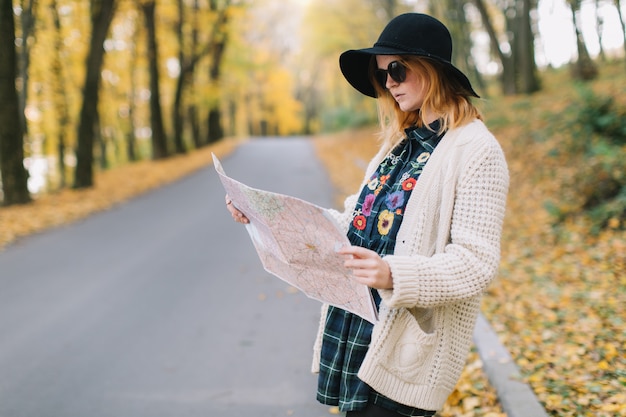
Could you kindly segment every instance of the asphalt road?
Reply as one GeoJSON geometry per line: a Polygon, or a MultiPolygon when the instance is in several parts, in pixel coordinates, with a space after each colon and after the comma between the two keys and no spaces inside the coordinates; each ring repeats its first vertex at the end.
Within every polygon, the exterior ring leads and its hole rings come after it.
{"type": "MultiPolygon", "coordinates": [[[[244,228],[233,222],[224,207],[224,193],[212,166],[187,178],[78,223],[21,240],[0,253],[0,417],[213,417],[328,416],[328,408],[315,402],[315,377],[310,373],[311,349],[318,320],[319,303],[291,290],[289,286],[264,271],[244,228]]],[[[290,194],[326,207],[332,204],[331,188],[309,142],[303,139],[263,139],[249,142],[221,162],[229,175],[254,187],[290,194]]]]}

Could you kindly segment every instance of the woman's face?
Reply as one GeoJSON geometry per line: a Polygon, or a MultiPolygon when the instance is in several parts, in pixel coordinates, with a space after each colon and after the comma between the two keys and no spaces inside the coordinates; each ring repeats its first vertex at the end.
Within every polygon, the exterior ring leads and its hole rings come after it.
{"type": "MultiPolygon", "coordinates": [[[[394,80],[388,75],[385,86],[398,104],[401,110],[405,112],[410,112],[415,111],[421,108],[428,85],[423,77],[419,77],[416,73],[408,68],[406,68],[406,79],[402,82],[398,82],[394,80]]],[[[377,68],[381,70],[387,70],[390,63],[401,60],[400,56],[394,55],[376,55],[377,68]]]]}

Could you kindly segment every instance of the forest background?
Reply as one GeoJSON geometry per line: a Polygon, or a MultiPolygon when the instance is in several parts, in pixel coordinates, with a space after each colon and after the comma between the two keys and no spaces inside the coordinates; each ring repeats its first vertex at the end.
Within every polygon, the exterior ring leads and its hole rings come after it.
{"type": "MultiPolygon", "coordinates": [[[[414,1],[389,0],[299,1],[261,0],[0,0],[0,169],[1,175],[0,246],[38,230],[84,216],[208,164],[208,151],[227,152],[244,138],[267,135],[316,134],[317,148],[341,194],[353,190],[362,168],[356,161],[366,161],[377,144],[370,127],[376,120],[375,102],[351,90],[337,69],[338,54],[347,49],[371,45],[390,16],[406,11],[425,11],[438,17],[449,26],[455,40],[455,64],[468,74],[483,98],[480,102],[490,127],[503,144],[511,168],[512,186],[503,247],[502,277],[492,288],[483,308],[545,407],[554,416],[626,416],[626,269],[624,235],[626,219],[626,84],[624,8],[619,0],[476,0],[414,1]]],[[[500,415],[500,411],[470,394],[484,393],[484,383],[470,374],[450,403],[450,415],[500,415]]]]}

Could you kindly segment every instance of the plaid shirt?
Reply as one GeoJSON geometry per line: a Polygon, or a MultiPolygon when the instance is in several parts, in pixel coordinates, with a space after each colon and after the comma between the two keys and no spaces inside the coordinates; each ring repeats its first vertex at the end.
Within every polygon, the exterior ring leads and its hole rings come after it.
{"type": "MultiPolygon", "coordinates": [[[[375,251],[381,256],[393,253],[396,235],[401,222],[405,207],[414,185],[430,156],[442,137],[427,127],[407,129],[407,138],[400,143],[380,165],[361,192],[348,233],[348,238],[353,245],[365,247],[375,251]]],[[[323,336],[317,398],[323,404],[338,406],[341,412],[361,410],[370,402],[384,408],[405,416],[433,416],[436,411],[428,411],[400,404],[376,392],[358,378],[357,374],[367,352],[371,338],[373,325],[360,317],[339,308],[330,305],[323,336]]],[[[377,305],[381,302],[376,290],[371,290],[377,305]]],[[[440,123],[436,122],[429,127],[437,132],[440,123]]]]}

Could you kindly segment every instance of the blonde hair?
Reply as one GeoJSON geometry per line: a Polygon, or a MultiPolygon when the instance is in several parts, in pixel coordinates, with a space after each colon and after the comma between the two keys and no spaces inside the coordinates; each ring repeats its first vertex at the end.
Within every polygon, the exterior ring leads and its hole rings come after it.
{"type": "Polygon", "coordinates": [[[414,126],[425,126],[422,114],[436,114],[441,122],[438,134],[447,130],[464,125],[476,119],[482,120],[482,115],[470,99],[471,93],[453,76],[448,71],[444,65],[434,60],[417,56],[402,56],[400,62],[417,75],[419,81],[425,83],[427,87],[423,103],[420,110],[409,112],[402,111],[392,95],[375,81],[373,74],[377,67],[376,60],[373,56],[370,65],[370,79],[376,90],[378,99],[378,109],[381,128],[380,136],[384,146],[389,149],[397,145],[405,136],[404,129],[414,126]]]}

